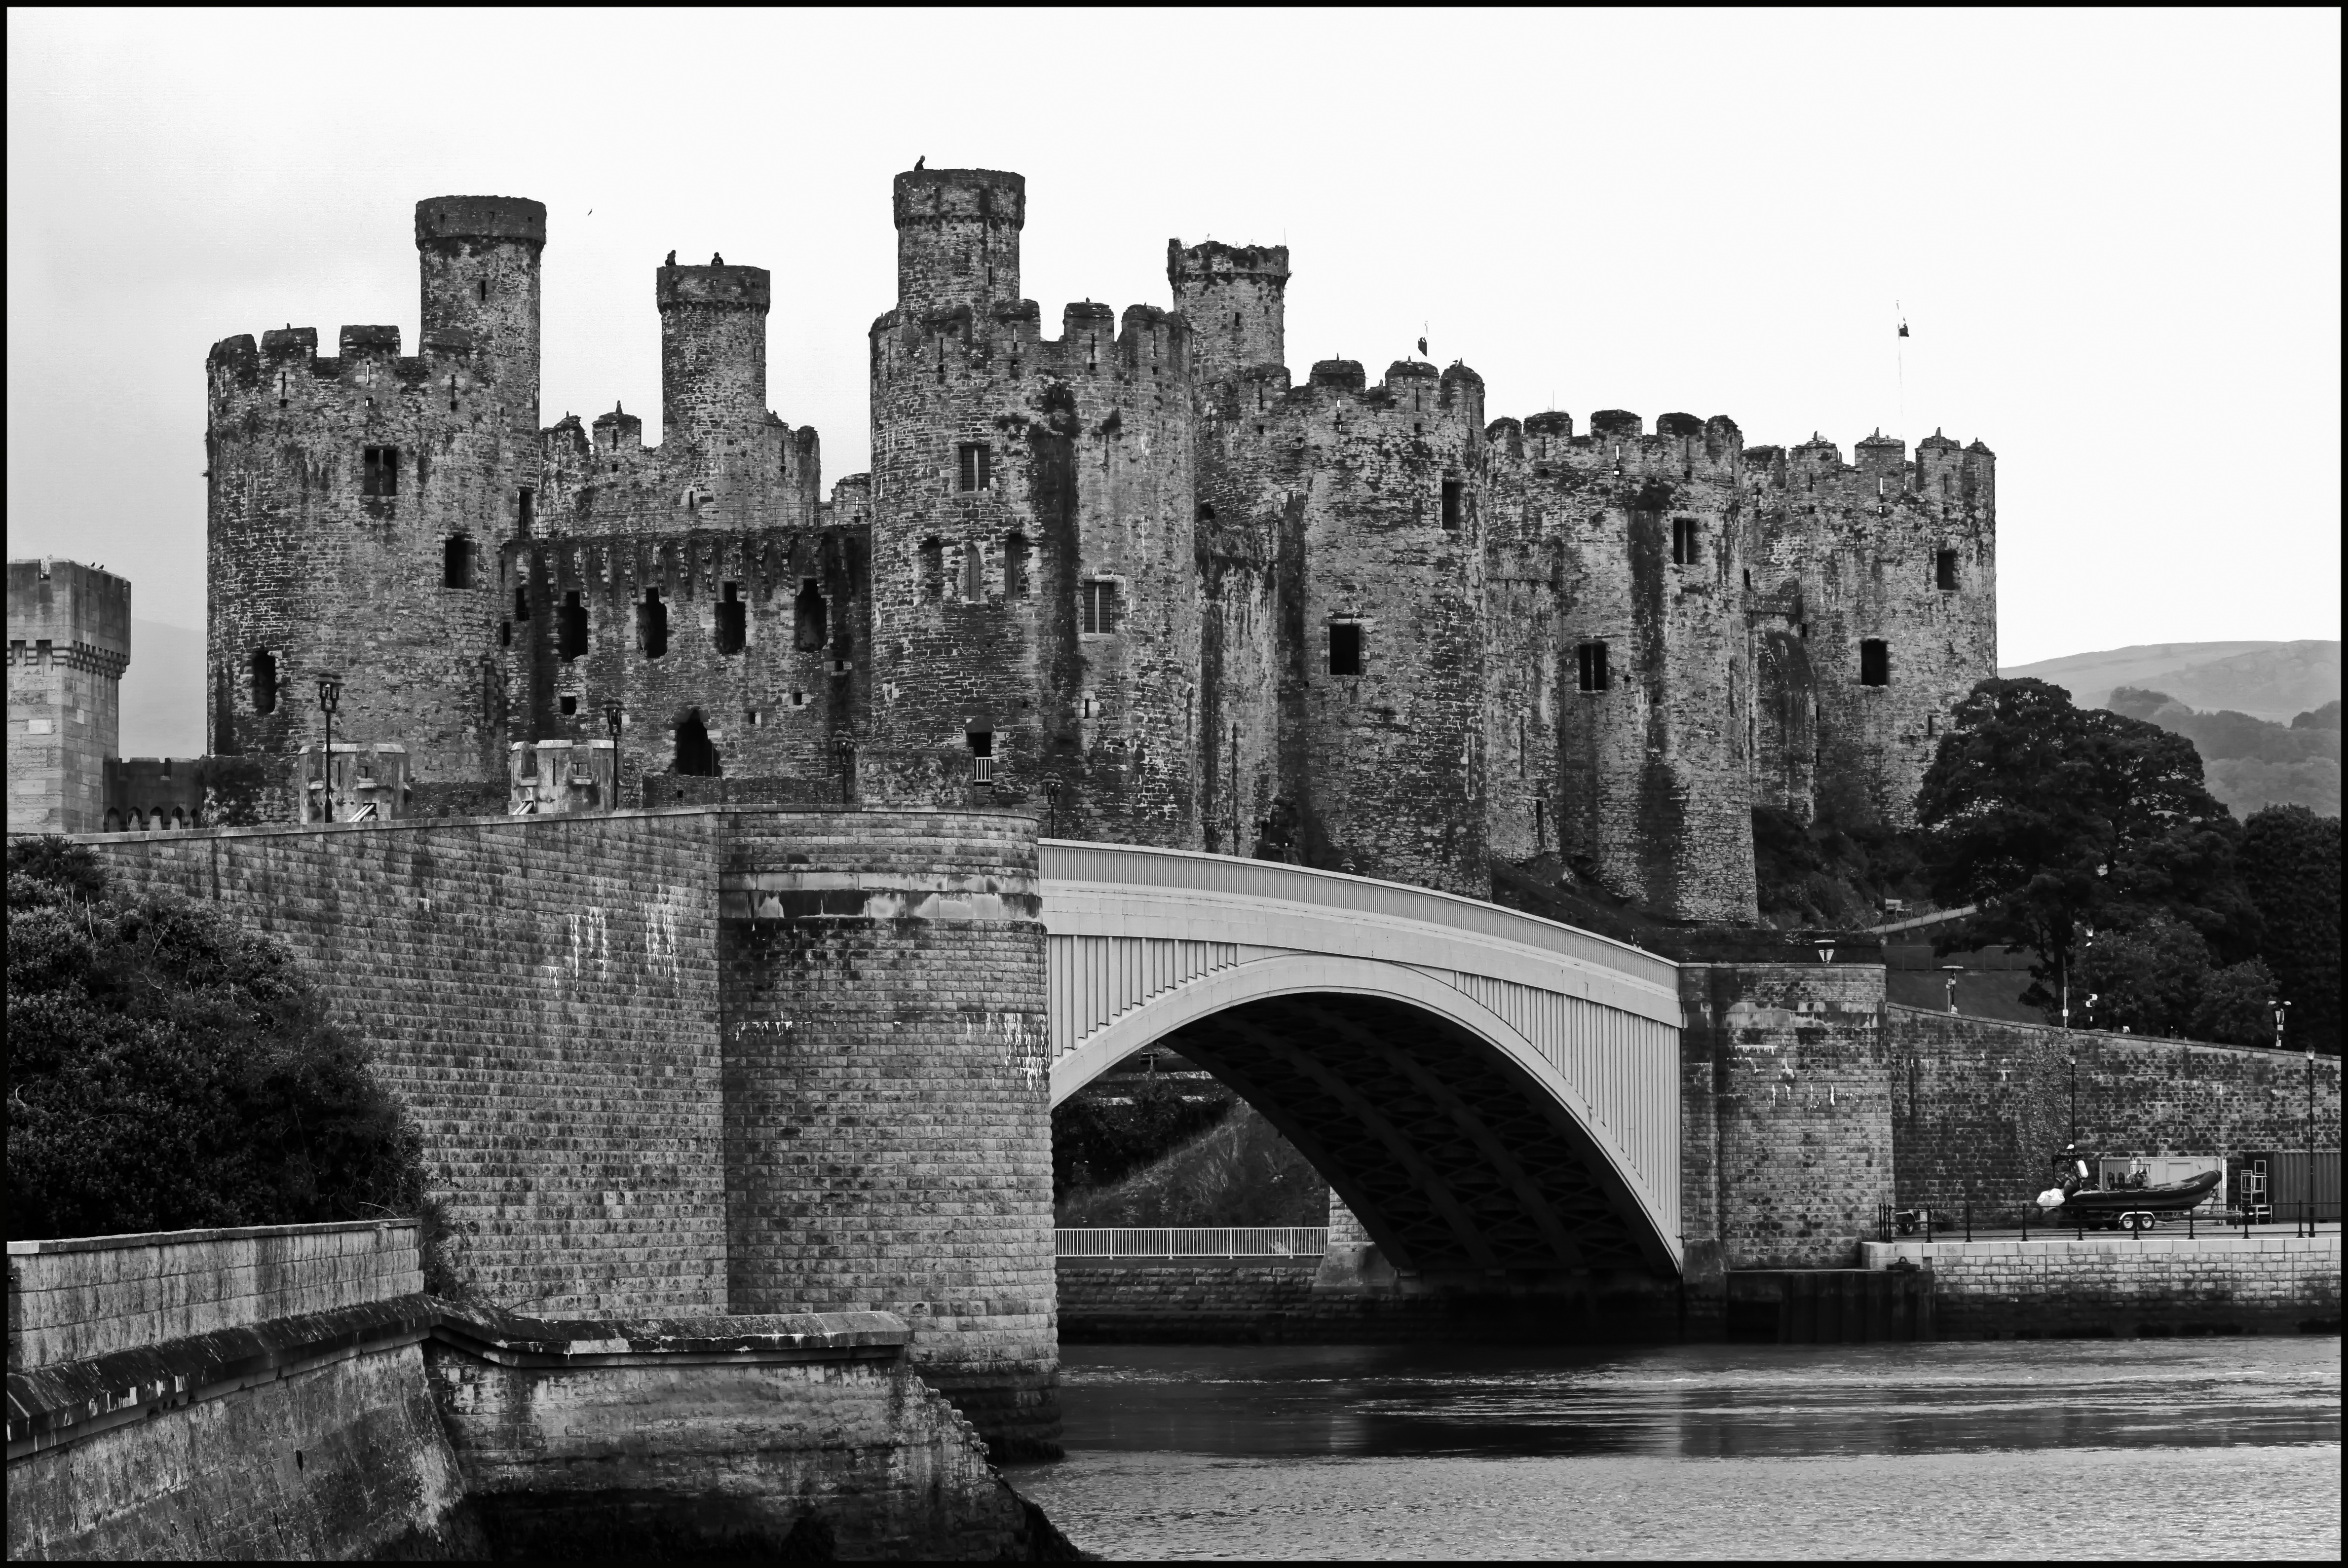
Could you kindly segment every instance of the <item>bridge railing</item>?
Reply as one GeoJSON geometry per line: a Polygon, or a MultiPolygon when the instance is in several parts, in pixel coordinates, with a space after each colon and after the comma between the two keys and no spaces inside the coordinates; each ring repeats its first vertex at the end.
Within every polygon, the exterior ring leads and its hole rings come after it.
{"type": "Polygon", "coordinates": [[[1048,839],[1040,845],[1039,871],[1043,879],[1151,886],[1183,892],[1284,900],[1355,913],[1373,919],[1417,921],[1544,949],[1581,962],[1609,968],[1673,993],[1676,989],[1676,966],[1664,958],[1618,941],[1482,900],[1390,882],[1273,862],[1167,849],[1048,839]]]}
{"type": "Polygon", "coordinates": [[[1291,1257],[1317,1259],[1326,1252],[1328,1231],[1326,1226],[1299,1227],[1145,1227],[1063,1228],[1056,1230],[1056,1255],[1065,1258],[1291,1257]]]}

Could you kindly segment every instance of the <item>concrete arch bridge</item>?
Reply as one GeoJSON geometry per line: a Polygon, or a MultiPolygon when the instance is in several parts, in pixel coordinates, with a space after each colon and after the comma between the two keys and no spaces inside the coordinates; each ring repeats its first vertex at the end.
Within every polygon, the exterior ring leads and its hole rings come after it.
{"type": "Polygon", "coordinates": [[[1041,847],[1054,1105],[1138,1050],[1160,1041],[1210,1070],[1267,1117],[1315,1166],[1400,1273],[1426,1283],[1539,1287],[1541,1280],[1623,1270],[1675,1276],[1682,1270],[1679,995],[1674,964],[1641,949],[1488,903],[1360,876],[1186,852],[1047,840],[1041,847]]]}

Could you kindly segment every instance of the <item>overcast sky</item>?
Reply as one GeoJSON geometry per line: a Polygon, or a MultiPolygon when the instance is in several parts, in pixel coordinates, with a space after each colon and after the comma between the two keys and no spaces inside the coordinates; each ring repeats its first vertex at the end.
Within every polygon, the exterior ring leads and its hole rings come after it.
{"type": "Polygon", "coordinates": [[[658,434],[656,265],[668,251],[771,268],[770,405],[822,433],[827,483],[867,466],[866,327],[893,299],[890,176],[914,162],[1018,169],[1029,181],[1024,282],[1051,323],[1067,300],[1167,303],[1166,239],[1288,242],[1290,365],[1344,354],[1379,373],[1427,327],[1437,362],[1463,358],[1488,379],[1489,416],[1606,408],[1732,415],[1753,444],[1887,434],[1982,438],[1999,454],[2002,662],[2149,641],[2340,636],[2340,13],[1831,14],[961,14],[36,13],[8,13],[8,552],[94,559],[129,576],[142,619],[203,625],[202,365],[213,340],[277,326],[390,323],[417,341],[413,202],[440,193],[522,194],[546,202],[543,419],[627,404],[658,434]]]}

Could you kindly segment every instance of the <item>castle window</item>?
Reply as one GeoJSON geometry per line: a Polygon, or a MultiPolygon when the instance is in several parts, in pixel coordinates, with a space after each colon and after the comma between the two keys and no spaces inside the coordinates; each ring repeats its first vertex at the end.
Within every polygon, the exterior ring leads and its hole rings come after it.
{"type": "Polygon", "coordinates": [[[701,711],[695,707],[676,725],[673,771],[681,775],[707,777],[719,775],[721,770],[716,748],[708,733],[701,711]]]}
{"type": "Polygon", "coordinates": [[[268,650],[258,650],[252,655],[251,661],[252,700],[254,712],[259,714],[273,713],[277,703],[278,685],[276,661],[268,650]]]}
{"type": "Polygon", "coordinates": [[[811,579],[806,582],[794,600],[794,647],[800,651],[819,651],[825,644],[828,628],[828,604],[815,580],[811,579]]]}
{"type": "Polygon", "coordinates": [[[1940,590],[1952,591],[1958,589],[1958,553],[1952,549],[1941,549],[1936,555],[1936,585],[1940,590]]]}
{"type": "Polygon", "coordinates": [[[1232,329],[1236,333],[1242,330],[1242,320],[1241,312],[1234,311],[1232,329]]]}
{"type": "Polygon", "coordinates": [[[534,522],[534,488],[524,487],[518,491],[518,526],[520,533],[526,535],[530,534],[534,522]]]}
{"type": "Polygon", "coordinates": [[[1457,531],[1461,526],[1463,483],[1458,478],[1447,477],[1441,482],[1441,524],[1446,530],[1457,531]]]}
{"type": "Polygon", "coordinates": [[[961,596],[965,602],[976,603],[983,601],[984,591],[983,561],[983,546],[975,539],[963,545],[961,559],[961,596]]]}
{"type": "Polygon", "coordinates": [[[1028,541],[1023,534],[1014,532],[1005,537],[1004,546],[1004,596],[1007,600],[1026,598],[1030,593],[1028,541]]]}
{"type": "Polygon", "coordinates": [[[716,636],[717,650],[721,655],[739,654],[747,644],[747,602],[740,599],[738,583],[727,582],[723,585],[720,600],[716,607],[716,636]]]}
{"type": "Polygon", "coordinates": [[[1357,621],[1332,622],[1328,628],[1329,673],[1334,676],[1359,676],[1362,672],[1363,628],[1357,621]]]}
{"type": "Polygon", "coordinates": [[[469,537],[457,534],[444,540],[443,558],[443,586],[449,589],[470,589],[473,586],[473,548],[469,537]]]}
{"type": "Polygon", "coordinates": [[[1607,645],[1602,640],[1581,643],[1577,649],[1578,674],[1578,690],[1586,692],[1601,692],[1608,690],[1610,683],[1607,645]]]}
{"type": "MultiPolygon", "coordinates": [[[[638,606],[639,636],[642,651],[649,659],[657,659],[665,655],[668,639],[668,613],[657,589],[647,589],[644,601],[638,606]]],[[[572,656],[566,651],[565,657],[572,656]]]]}
{"type": "Polygon", "coordinates": [[[512,620],[507,620],[500,622],[499,641],[501,647],[510,647],[512,639],[512,620]]]}
{"type": "Polygon", "coordinates": [[[1202,502],[1198,505],[1196,511],[1196,521],[1202,524],[1212,524],[1216,519],[1215,508],[1211,504],[1202,502]]]}
{"type": "Polygon", "coordinates": [[[560,700],[559,705],[561,713],[564,716],[575,716],[578,710],[578,698],[574,695],[564,695],[560,700]]]}
{"type": "Polygon", "coordinates": [[[512,619],[518,621],[528,621],[530,618],[530,606],[526,586],[517,586],[514,596],[514,611],[512,619]]]}
{"type": "Polygon", "coordinates": [[[1743,574],[1744,587],[1749,591],[1752,587],[1752,575],[1749,569],[1745,569],[1743,574]]]}
{"type": "Polygon", "coordinates": [[[920,541],[918,594],[923,601],[937,601],[942,598],[943,572],[943,556],[942,541],[933,537],[920,541]]]}
{"type": "Polygon", "coordinates": [[[397,465],[396,448],[392,446],[367,446],[363,449],[362,496],[390,497],[396,495],[397,465]]]}
{"type": "Polygon", "coordinates": [[[1091,580],[1083,584],[1083,630],[1087,633],[1112,634],[1117,630],[1121,617],[1118,584],[1108,580],[1091,580]]]}
{"type": "Polygon", "coordinates": [[[1673,521],[1673,564],[1687,566],[1700,564],[1700,526],[1697,518],[1675,518],[1673,521]]]}
{"type": "Polygon", "coordinates": [[[560,608],[558,628],[558,656],[566,661],[574,659],[588,651],[588,613],[578,590],[566,591],[564,604],[560,608]]]}
{"type": "Polygon", "coordinates": [[[1884,687],[1890,684],[1890,661],[1888,641],[1868,638],[1860,642],[1860,683],[1869,686],[1884,687]]]}
{"type": "Polygon", "coordinates": [[[1926,717],[1924,733],[1927,738],[1931,738],[1937,735],[1937,716],[1929,713],[1926,717]]]}
{"type": "Polygon", "coordinates": [[[975,784],[992,785],[994,781],[993,734],[991,731],[974,730],[966,733],[966,742],[972,759],[972,782],[975,784]]]}
{"type": "Polygon", "coordinates": [[[965,492],[983,490],[990,487],[990,448],[983,443],[969,443],[959,446],[959,488],[965,492]]]}

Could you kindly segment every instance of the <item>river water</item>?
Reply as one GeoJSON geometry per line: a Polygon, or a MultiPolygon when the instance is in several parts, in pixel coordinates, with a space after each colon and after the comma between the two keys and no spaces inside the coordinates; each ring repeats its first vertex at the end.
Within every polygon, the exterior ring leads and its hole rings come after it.
{"type": "Polygon", "coordinates": [[[1593,1350],[1319,1347],[1063,1348],[1066,1460],[1016,1469],[1012,1478],[1077,1545],[1111,1558],[1888,1557],[2341,1557],[2341,1340],[2331,1337],[2165,1340],[1945,1343],[1831,1348],[1710,1346],[1593,1350]]]}

